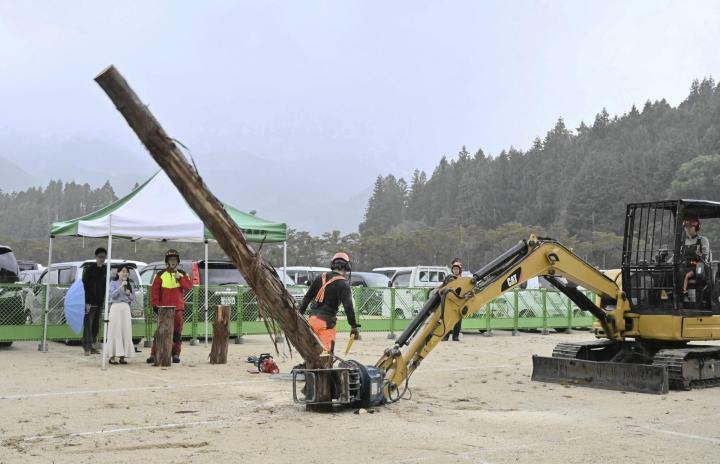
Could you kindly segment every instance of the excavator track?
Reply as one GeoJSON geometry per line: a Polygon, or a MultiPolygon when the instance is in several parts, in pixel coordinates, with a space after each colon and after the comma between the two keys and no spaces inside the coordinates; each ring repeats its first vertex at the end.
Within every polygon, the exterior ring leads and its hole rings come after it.
{"type": "Polygon", "coordinates": [[[576,384],[600,388],[662,394],[666,393],[670,390],[687,390],[720,386],[720,346],[689,346],[682,348],[665,348],[655,352],[651,363],[627,362],[612,362],[621,351],[632,352],[637,346],[635,342],[616,342],[608,340],[596,340],[591,342],[577,343],[560,343],[554,349],[551,357],[533,356],[534,367],[532,379],[540,381],[576,384]]]}
{"type": "Polygon", "coordinates": [[[598,340],[582,343],[559,343],[553,350],[552,357],[557,358],[580,359],[590,359],[583,355],[591,350],[603,349],[612,346],[616,343],[614,341],[602,339],[604,340],[598,340]]]}
{"type": "Polygon", "coordinates": [[[657,352],[653,359],[653,365],[662,366],[668,371],[670,389],[687,390],[701,388],[708,388],[720,386],[720,346],[688,346],[687,348],[663,349],[657,352]]]}

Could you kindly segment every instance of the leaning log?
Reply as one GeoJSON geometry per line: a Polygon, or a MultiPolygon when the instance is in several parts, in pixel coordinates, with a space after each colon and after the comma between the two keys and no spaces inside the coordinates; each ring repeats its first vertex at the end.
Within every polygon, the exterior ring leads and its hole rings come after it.
{"type": "Polygon", "coordinates": [[[209,356],[210,364],[227,364],[227,358],[230,329],[229,331],[231,308],[227,305],[217,305],[215,319],[213,323],[213,336],[210,354],[209,356]]]}
{"type": "Polygon", "coordinates": [[[131,88],[121,74],[111,65],[94,79],[107,94],[154,159],[166,173],[190,206],[211,232],[220,246],[235,264],[257,296],[259,304],[282,328],[288,339],[310,367],[319,368],[331,365],[330,357],[322,356],[323,347],[304,318],[296,310],[295,301],[285,288],[272,267],[265,263],[248,244],[241,231],[224,209],[221,202],[213,195],[193,166],[189,163],[173,139],[169,137],[156,119],[131,88]]]}
{"type": "Polygon", "coordinates": [[[158,308],[158,325],[155,334],[155,357],[154,366],[171,367],[172,348],[175,316],[175,307],[169,306],[162,306],[158,308]]]}

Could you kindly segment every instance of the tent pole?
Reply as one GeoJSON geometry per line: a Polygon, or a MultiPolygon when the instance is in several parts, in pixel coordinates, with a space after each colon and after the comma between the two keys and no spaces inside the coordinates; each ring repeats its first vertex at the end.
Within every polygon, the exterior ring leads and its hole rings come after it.
{"type": "Polygon", "coordinates": [[[45,295],[45,308],[43,320],[43,337],[41,343],[38,348],[40,352],[48,352],[47,341],[48,319],[49,304],[50,298],[50,275],[52,260],[52,251],[53,239],[54,237],[51,233],[49,240],[48,264],[46,276],[45,295]]]}
{"type": "Polygon", "coordinates": [[[104,371],[106,368],[107,338],[109,307],[109,283],[111,270],[112,250],[112,214],[110,214],[108,218],[108,244],[106,268],[106,285],[104,301],[105,303],[103,323],[104,327],[103,334],[103,347],[102,354],[101,367],[104,371]]]}
{"type": "Polygon", "coordinates": [[[286,288],[287,286],[287,241],[283,241],[283,283],[286,288]]]}
{"type": "Polygon", "coordinates": [[[208,343],[208,324],[209,298],[208,285],[209,281],[208,248],[208,240],[205,240],[205,260],[204,264],[205,270],[204,295],[205,311],[205,345],[209,344],[208,343]]]}

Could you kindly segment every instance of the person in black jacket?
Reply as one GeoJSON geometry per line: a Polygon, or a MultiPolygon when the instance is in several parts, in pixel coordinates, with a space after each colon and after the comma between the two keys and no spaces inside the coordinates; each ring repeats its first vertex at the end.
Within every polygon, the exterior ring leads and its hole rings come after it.
{"type": "Polygon", "coordinates": [[[351,335],[359,336],[359,326],[356,321],[351,292],[346,276],[351,269],[350,258],[346,253],[339,252],[334,255],[331,261],[331,272],[325,272],[314,280],[306,293],[299,309],[300,314],[304,314],[310,304],[310,309],[308,321],[313,331],[318,337],[327,351],[331,352],[334,346],[336,335],[337,312],[342,302],[351,330],[351,335]]]}
{"type": "MultiPolygon", "coordinates": [[[[459,258],[455,258],[452,262],[451,267],[451,275],[448,275],[443,283],[445,285],[454,280],[462,275],[463,267],[463,263],[459,258]]],[[[461,326],[462,319],[460,319],[453,328],[452,333],[452,341],[459,341],[461,326]]],[[[443,340],[447,341],[451,333],[447,333],[443,339],[443,340]]]]}
{"type": "Polygon", "coordinates": [[[85,312],[82,339],[82,343],[85,355],[96,354],[100,352],[95,348],[95,344],[99,330],[100,315],[104,306],[106,285],[106,268],[105,261],[107,257],[107,251],[101,247],[95,250],[96,263],[85,267],[82,278],[85,294],[85,312]]]}

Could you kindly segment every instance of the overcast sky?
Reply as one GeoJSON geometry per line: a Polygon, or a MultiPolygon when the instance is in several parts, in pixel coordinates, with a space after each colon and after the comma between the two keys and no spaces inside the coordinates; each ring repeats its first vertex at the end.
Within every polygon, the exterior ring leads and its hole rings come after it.
{"type": "MultiPolygon", "coordinates": [[[[494,154],[512,145],[526,150],[536,136],[543,136],[561,115],[572,129],[606,107],[611,114],[623,112],[650,99],[665,98],[675,106],[686,96],[692,79],[720,75],[720,2],[714,1],[340,1],[197,1],[45,2],[0,0],[0,137],[50,140],[80,136],[97,138],[142,153],[133,134],[92,79],[106,66],[114,63],[171,134],[191,147],[202,169],[204,153],[323,163],[346,163],[351,194],[371,184],[377,174],[408,175],[416,167],[431,171],[442,155],[454,155],[462,145],[494,154]]],[[[300,184],[308,179],[287,178],[287,182],[300,184]]]]}

